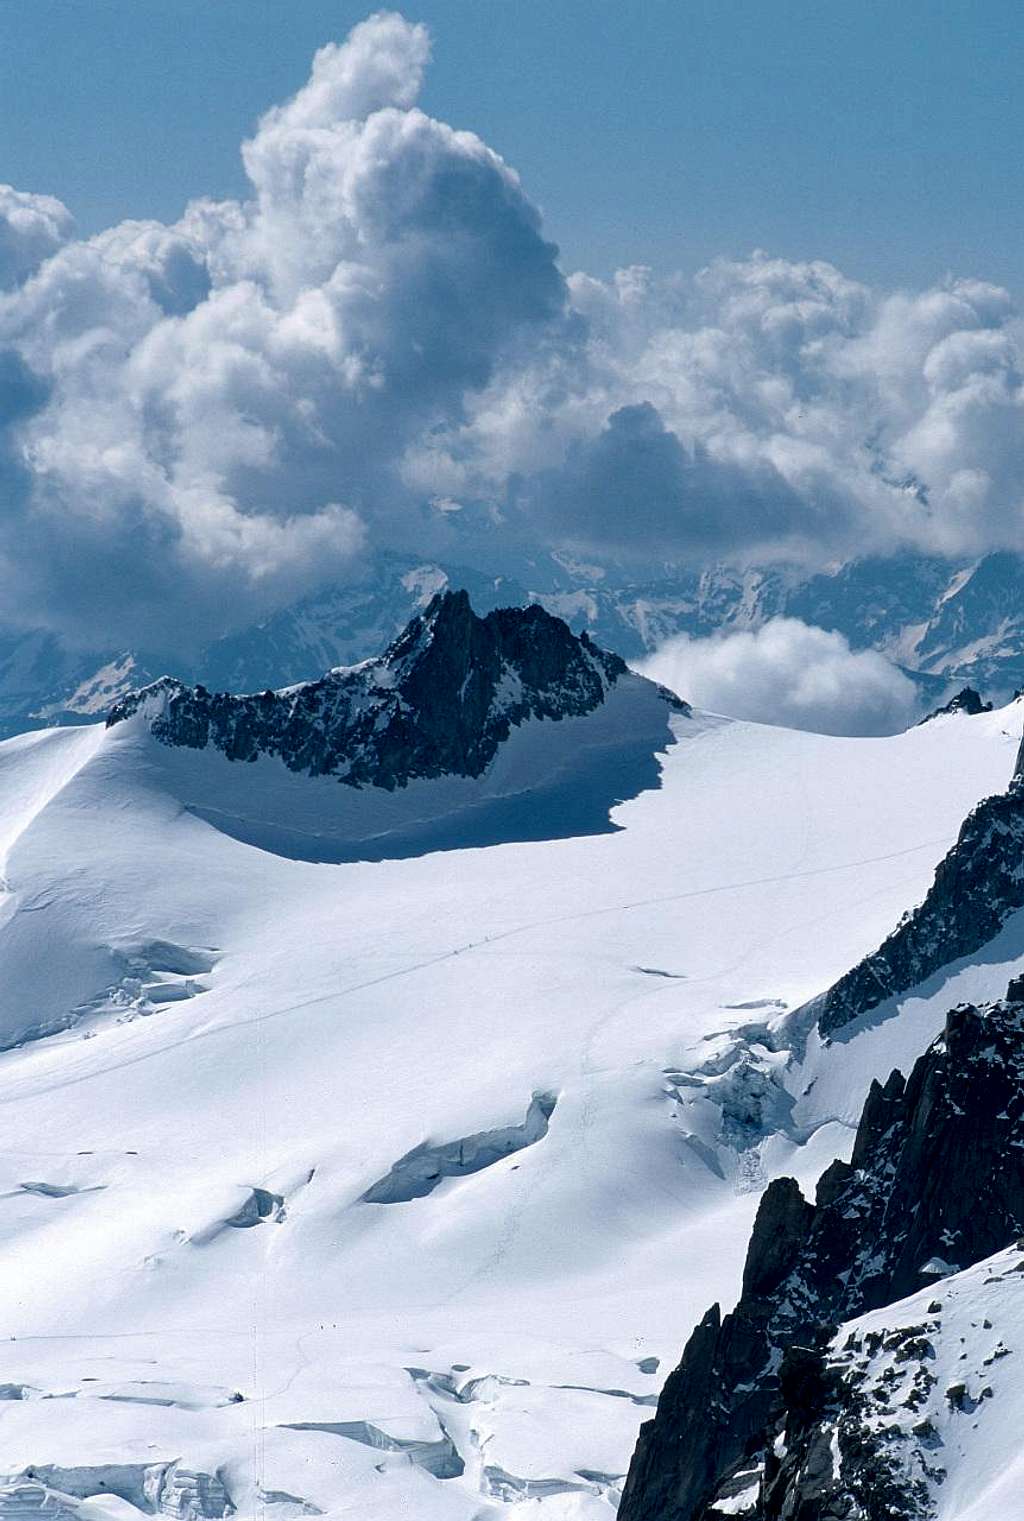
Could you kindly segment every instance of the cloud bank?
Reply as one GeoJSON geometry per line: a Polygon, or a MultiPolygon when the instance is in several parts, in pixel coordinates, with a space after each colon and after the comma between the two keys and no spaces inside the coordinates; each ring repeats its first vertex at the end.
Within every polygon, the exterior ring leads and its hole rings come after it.
{"type": "Polygon", "coordinates": [[[737,718],[836,735],[883,735],[902,731],[919,716],[919,697],[912,681],[882,655],[873,651],[853,652],[843,635],[814,627],[792,618],[776,618],[754,631],[741,631],[700,640],[682,636],[669,640],[648,659],[637,664],[638,670],[706,710],[737,718]]]}
{"type": "Polygon", "coordinates": [[[564,548],[650,570],[665,563],[825,561],[850,554],[912,548],[959,557],[1024,544],[1024,335],[1007,292],[970,278],[919,293],[871,291],[824,262],[789,262],[763,254],[715,263],[692,280],[660,279],[637,267],[606,281],[564,272],[518,175],[476,136],[428,117],[415,105],[431,49],[425,28],[382,12],[316,53],[309,80],[292,100],[269,109],[241,150],[252,193],[245,202],[194,201],[174,225],[129,220],[90,239],[76,238],[71,214],[53,197],[0,188],[0,587],[7,620],[53,627],[79,643],[166,642],[175,626],[201,640],[347,572],[368,549],[413,549],[504,570],[516,556],[564,548]]]}

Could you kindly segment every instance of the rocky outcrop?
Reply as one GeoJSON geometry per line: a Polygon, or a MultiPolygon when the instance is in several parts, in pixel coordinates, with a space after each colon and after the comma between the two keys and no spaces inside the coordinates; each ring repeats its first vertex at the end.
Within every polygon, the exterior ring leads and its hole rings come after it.
{"type": "Polygon", "coordinates": [[[993,703],[984,701],[979,693],[972,686],[963,686],[951,699],[928,714],[919,723],[924,724],[939,716],[958,713],[963,713],[969,716],[975,716],[992,711],[993,703]]]}
{"type": "MultiPolygon", "coordinates": [[[[796,1347],[786,1350],[780,1371],[781,1416],[772,1450],[766,1450],[759,1474],[758,1494],[748,1515],[760,1521],[905,1521],[924,1521],[933,1514],[926,1475],[942,1482],[943,1470],[926,1463],[925,1473],[914,1472],[893,1437],[899,1429],[894,1422],[880,1431],[874,1421],[881,1404],[888,1405],[890,1392],[817,1350],[796,1347]]],[[[934,1323],[929,1321],[890,1337],[890,1349],[903,1364],[913,1363],[909,1418],[926,1398],[933,1381],[926,1365],[934,1323]]],[[[919,1421],[922,1437],[928,1435],[919,1421]]]]}
{"type": "MultiPolygon", "coordinates": [[[[214,693],[167,677],[123,698],[110,711],[108,726],[140,713],[147,717],[154,736],[167,745],[201,749],[211,745],[233,761],[249,762],[261,756],[277,756],[291,771],[335,777],[348,785],[396,788],[416,778],[480,776],[512,729],[530,719],[558,720],[593,712],[628,671],[625,663],[538,606],[502,609],[477,618],[464,591],[439,593],[379,658],[330,672],[318,681],[248,696],[214,693]]],[[[666,692],[667,703],[686,712],[686,706],[666,692]]]]}
{"type": "Polygon", "coordinates": [[[827,1037],[886,1001],[909,990],[945,966],[975,952],[995,937],[1011,914],[1024,907],[1024,765],[1020,752],[1008,791],[983,800],[966,818],[955,844],[937,868],[933,884],[922,904],[907,915],[877,950],[844,975],[810,1010],[816,1012],[819,1030],[827,1037]]]}
{"type": "MultiPolygon", "coordinates": [[[[724,1514],[766,1518],[913,1516],[918,1511],[883,1511],[840,1494],[847,1509],[800,1511],[766,1499],[778,1482],[776,1439],[784,1425],[809,1430],[832,1393],[822,1354],[837,1325],[866,1311],[888,1305],[1007,1246],[1024,1226],[1024,1172],[1019,1161],[1024,1129],[1024,980],[1011,984],[1006,1000],[986,1007],[960,1006],[949,1013],[943,1034],[916,1063],[908,1082],[896,1071],[885,1085],[873,1084],[864,1108],[850,1164],[837,1161],[822,1174],[812,1206],[790,1178],[773,1181],[762,1197],[748,1252],[740,1301],[724,1320],[715,1305],[694,1332],[679,1366],[666,1383],[654,1421],[643,1427],[623,1495],[619,1521],[707,1521],[724,1514]],[[736,1509],[737,1487],[751,1496],[749,1508],[736,1509]],[[716,1510],[716,1497],[732,1508],[716,1510]]],[[[870,1452],[863,1453],[864,1484],[881,1470],[870,1452]]]]}
{"type": "Polygon", "coordinates": [[[1024,1302],[1024,1239],[943,1282],[938,1292],[926,1291],[843,1326],[824,1353],[798,1348],[784,1358],[780,1379],[784,1415],[771,1451],[766,1453],[752,1515],[761,1521],[932,1521],[938,1511],[951,1516],[948,1479],[963,1497],[977,1493],[975,1514],[1001,1519],[1017,1514],[1019,1494],[999,1482],[1014,1448],[1006,1433],[1019,1426],[1020,1380],[1015,1366],[1024,1302]],[[981,1496],[993,1481],[1005,1491],[1001,1498],[981,1496]],[[993,1446],[992,1420],[1002,1425],[1002,1438],[993,1446]]]}

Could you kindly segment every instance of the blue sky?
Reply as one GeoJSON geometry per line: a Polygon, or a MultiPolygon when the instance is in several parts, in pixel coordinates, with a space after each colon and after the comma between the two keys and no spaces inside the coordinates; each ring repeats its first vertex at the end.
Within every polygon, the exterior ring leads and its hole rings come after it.
{"type": "MultiPolygon", "coordinates": [[[[421,103],[446,121],[475,130],[519,169],[563,253],[563,266],[603,272],[634,261],[691,271],[717,254],[741,255],[758,246],[791,258],[826,257],[859,279],[920,285],[952,272],[980,274],[1019,289],[1024,281],[1024,199],[1021,194],[1024,27],[1019,4],[1006,0],[817,0],[423,0],[406,13],[430,25],[436,48],[421,103]]],[[[261,112],[302,85],[314,48],[347,32],[369,7],[329,0],[0,0],[0,181],[61,197],[87,233],[131,215],[174,219],[192,194],[244,195],[238,145],[261,112]]]]}

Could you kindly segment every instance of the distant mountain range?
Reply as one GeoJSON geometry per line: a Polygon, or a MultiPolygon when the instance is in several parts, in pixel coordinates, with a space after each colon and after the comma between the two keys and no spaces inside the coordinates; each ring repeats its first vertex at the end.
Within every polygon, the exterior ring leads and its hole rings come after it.
{"type": "Polygon", "coordinates": [[[187,658],[172,638],[165,649],[72,650],[51,633],[0,628],[0,736],[46,725],[85,722],[105,712],[121,695],[170,671],[215,690],[247,692],[308,680],[335,666],[352,664],[379,651],[443,588],[465,588],[478,612],[537,603],[628,659],[647,653],[675,633],[703,637],[722,629],[753,628],[776,616],[790,616],[845,635],[854,649],[876,648],[908,672],[922,689],[922,711],[968,681],[989,698],[1007,700],[1024,682],[1024,556],[1000,551],[968,564],[912,555],[857,560],[812,576],[792,566],[738,570],[721,566],[701,571],[669,566],[658,576],[637,580],[621,567],[584,564],[559,556],[522,563],[513,575],[488,575],[469,567],[385,554],[368,563],[356,579],[317,592],[187,658]]]}

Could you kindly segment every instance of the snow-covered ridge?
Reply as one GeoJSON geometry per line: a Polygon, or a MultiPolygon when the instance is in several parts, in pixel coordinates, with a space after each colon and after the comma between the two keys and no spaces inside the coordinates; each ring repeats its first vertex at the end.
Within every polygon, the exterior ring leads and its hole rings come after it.
{"type": "MultiPolygon", "coordinates": [[[[110,712],[108,727],[139,715],[163,744],[198,749],[211,746],[237,762],[275,755],[293,772],[333,777],[352,786],[404,787],[412,780],[445,776],[480,777],[511,730],[530,719],[559,720],[593,713],[620,680],[634,681],[625,664],[539,607],[501,609],[477,618],[465,592],[440,591],[379,658],[331,671],[318,681],[244,697],[212,692],[166,677],[121,699],[110,712]]],[[[672,693],[662,693],[667,704],[677,711],[689,711],[672,693]]]]}
{"type": "Polygon", "coordinates": [[[966,818],[955,844],[937,868],[934,883],[923,903],[907,915],[877,950],[850,970],[812,1007],[822,1034],[830,1035],[961,958],[972,955],[993,940],[1010,916],[1024,906],[1024,747],[1022,743],[1008,790],[983,800],[966,818]]]}

